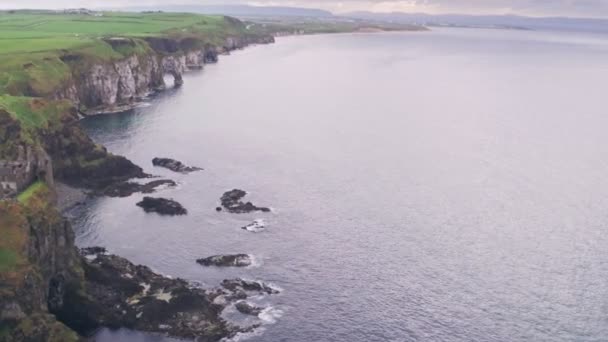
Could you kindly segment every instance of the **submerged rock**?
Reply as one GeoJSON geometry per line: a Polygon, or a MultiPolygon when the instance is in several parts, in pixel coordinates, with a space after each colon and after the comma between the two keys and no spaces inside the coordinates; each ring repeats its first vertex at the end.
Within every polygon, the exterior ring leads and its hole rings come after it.
{"type": "Polygon", "coordinates": [[[237,254],[233,255],[221,255],[213,256],[206,258],[198,259],[196,262],[204,266],[230,267],[246,267],[252,265],[252,259],[250,255],[246,254],[237,254]]]}
{"type": "Polygon", "coordinates": [[[162,167],[166,168],[175,172],[184,173],[188,173],[196,171],[200,171],[204,169],[196,167],[187,166],[181,162],[173,159],[167,158],[154,158],[152,162],[154,166],[162,167]]]}
{"type": "Polygon", "coordinates": [[[257,316],[262,312],[262,308],[260,308],[249,303],[245,301],[240,301],[235,304],[236,309],[243,314],[248,315],[257,316]]]}
{"type": "Polygon", "coordinates": [[[186,215],[187,211],[181,204],[173,200],[161,198],[144,197],[143,201],[137,203],[137,207],[138,206],[144,209],[144,211],[148,213],[155,212],[161,215],[167,215],[171,216],[182,215],[186,215]]]}
{"type": "Polygon", "coordinates": [[[135,193],[141,193],[148,194],[152,193],[156,191],[158,187],[165,186],[173,187],[177,185],[177,183],[171,180],[156,180],[145,184],[141,184],[132,182],[124,182],[113,185],[107,188],[103,191],[103,195],[111,197],[126,197],[130,196],[135,193]]]}
{"type": "Polygon", "coordinates": [[[251,223],[241,228],[244,230],[248,230],[247,231],[256,233],[265,230],[265,225],[266,227],[264,220],[260,219],[256,219],[258,220],[255,220],[251,223]]]}
{"type": "Polygon", "coordinates": [[[74,307],[67,305],[67,309],[73,310],[73,316],[90,328],[102,326],[113,328],[121,327],[150,332],[166,333],[170,336],[201,341],[218,341],[246,330],[229,324],[220,315],[225,306],[215,303],[218,292],[208,291],[194,287],[183,279],[171,279],[152,272],[148,267],[135,265],[119,256],[105,254],[105,250],[92,248],[83,251],[85,258],[84,267],[88,300],[71,303],[74,307]]]}
{"type": "Polygon", "coordinates": [[[253,281],[245,280],[238,278],[237,279],[225,280],[221,283],[222,287],[234,293],[245,292],[256,292],[262,294],[276,294],[280,293],[280,291],[262,282],[258,281],[253,281]]]}
{"type": "Polygon", "coordinates": [[[248,213],[258,211],[266,212],[270,212],[270,209],[265,207],[258,207],[250,202],[245,202],[247,203],[241,201],[247,194],[244,190],[234,189],[223,194],[221,198],[221,203],[224,208],[231,213],[248,213]]]}

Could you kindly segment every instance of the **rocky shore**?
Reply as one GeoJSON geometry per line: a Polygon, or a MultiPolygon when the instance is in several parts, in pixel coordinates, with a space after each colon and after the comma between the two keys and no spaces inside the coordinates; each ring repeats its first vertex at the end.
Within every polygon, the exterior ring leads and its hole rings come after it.
{"type": "MultiPolygon", "coordinates": [[[[218,341],[224,338],[233,336],[238,333],[248,331],[252,327],[239,327],[226,322],[221,316],[222,311],[238,297],[244,299],[251,294],[258,294],[262,292],[276,295],[277,291],[264,291],[267,285],[253,282],[249,285],[226,286],[222,289],[204,290],[193,285],[184,280],[167,278],[155,273],[145,266],[134,265],[125,259],[114,255],[107,254],[104,248],[87,248],[82,251],[85,260],[84,269],[89,300],[84,302],[77,298],[71,303],[69,298],[60,315],[67,315],[77,322],[82,334],[86,334],[101,326],[110,327],[124,327],[137,330],[162,333],[181,338],[196,339],[200,341],[218,341]]],[[[241,303],[240,308],[253,314],[257,308],[247,308],[241,303]]],[[[226,283],[238,283],[249,284],[246,280],[234,280],[226,283]]]]}

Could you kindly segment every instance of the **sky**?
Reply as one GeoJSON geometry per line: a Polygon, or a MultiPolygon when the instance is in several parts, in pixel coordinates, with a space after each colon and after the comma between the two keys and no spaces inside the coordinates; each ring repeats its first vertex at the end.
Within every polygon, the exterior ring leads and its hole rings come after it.
{"type": "Polygon", "coordinates": [[[285,6],[319,8],[335,12],[363,11],[384,12],[422,12],[434,14],[448,13],[471,14],[514,14],[536,16],[567,16],[608,18],[608,0],[227,0],[99,0],[0,0],[0,8],[29,8],[106,7],[141,6],[168,4],[239,4],[285,6]]]}

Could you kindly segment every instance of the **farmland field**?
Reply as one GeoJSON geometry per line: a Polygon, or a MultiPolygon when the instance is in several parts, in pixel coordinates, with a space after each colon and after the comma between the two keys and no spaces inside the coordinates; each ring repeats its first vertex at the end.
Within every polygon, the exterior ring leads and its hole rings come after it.
{"type": "Polygon", "coordinates": [[[170,13],[129,13],[107,12],[99,16],[83,15],[56,14],[49,12],[42,13],[28,12],[0,12],[0,55],[5,55],[49,51],[84,47],[95,43],[96,38],[114,35],[137,37],[164,34],[173,34],[181,32],[204,33],[218,33],[229,28],[222,16],[206,16],[194,14],[170,13]]]}

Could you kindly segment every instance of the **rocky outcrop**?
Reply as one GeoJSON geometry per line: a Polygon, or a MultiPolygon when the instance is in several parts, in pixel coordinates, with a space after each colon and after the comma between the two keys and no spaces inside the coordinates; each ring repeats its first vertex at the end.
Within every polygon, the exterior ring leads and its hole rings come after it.
{"type": "Polygon", "coordinates": [[[246,315],[257,316],[263,311],[262,308],[260,308],[249,303],[245,301],[240,301],[235,304],[235,308],[241,313],[246,315]]]}
{"type": "Polygon", "coordinates": [[[199,258],[196,262],[204,266],[229,267],[246,267],[252,265],[252,259],[250,255],[246,254],[237,254],[233,255],[218,255],[200,259],[199,258]]]}
{"type": "Polygon", "coordinates": [[[183,215],[187,215],[187,210],[179,203],[173,200],[161,198],[144,197],[142,201],[136,205],[143,208],[145,212],[150,213],[157,213],[161,215],[174,216],[183,215]]]}
{"type": "Polygon", "coordinates": [[[222,205],[228,212],[233,213],[248,213],[257,211],[268,212],[272,211],[268,208],[264,207],[258,207],[250,202],[242,202],[241,199],[245,197],[247,194],[244,190],[234,189],[223,194],[220,200],[222,205]]]}
{"type": "Polygon", "coordinates": [[[150,177],[143,170],[124,157],[110,154],[104,147],[94,143],[80,127],[77,113],[73,107],[71,112],[63,113],[61,125],[39,131],[40,142],[53,161],[53,168],[55,176],[67,184],[77,187],[82,187],[97,190],[102,190],[114,184],[121,183],[133,178],[143,178],[150,177]]]}
{"type": "Polygon", "coordinates": [[[62,92],[58,93],[56,97],[65,96],[79,106],[83,112],[90,114],[107,111],[118,110],[140,100],[152,92],[164,87],[164,81],[163,76],[165,72],[154,53],[150,52],[146,54],[135,54],[122,60],[102,63],[95,63],[85,68],[78,64],[83,62],[76,62],[72,68],[74,82],[73,86],[65,88],[62,92]]]}
{"type": "Polygon", "coordinates": [[[187,166],[181,162],[173,159],[167,158],[155,158],[151,161],[154,166],[163,167],[178,173],[187,173],[204,170],[198,167],[193,167],[187,166]]]}
{"type": "Polygon", "coordinates": [[[42,148],[25,145],[21,145],[17,147],[17,158],[3,159],[0,155],[0,199],[5,198],[14,197],[20,192],[24,190],[36,180],[39,179],[44,181],[52,187],[54,183],[52,161],[48,155],[42,148]]]}
{"type": "Polygon", "coordinates": [[[238,278],[236,279],[225,280],[221,283],[222,287],[228,290],[233,293],[243,292],[247,293],[266,294],[277,294],[281,292],[277,289],[269,285],[259,281],[251,281],[238,278]]]}
{"type": "Polygon", "coordinates": [[[1,262],[0,289],[0,341],[77,341],[77,336],[61,323],[52,313],[64,305],[66,295],[72,291],[81,291],[83,283],[81,260],[74,245],[74,235],[69,223],[56,212],[50,199],[52,195],[48,188],[44,188],[32,196],[24,206],[10,201],[0,201],[0,224],[3,236],[0,245],[0,251],[4,255],[12,255],[18,262],[14,264],[7,263],[5,259],[1,262]]]}
{"type": "Polygon", "coordinates": [[[109,187],[103,190],[102,194],[109,197],[128,197],[135,193],[139,193],[148,194],[155,192],[160,187],[174,187],[178,184],[171,180],[157,180],[143,184],[132,182],[124,182],[112,185],[109,187]]]}

